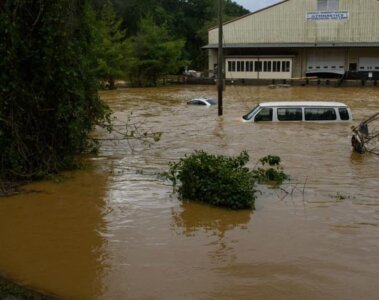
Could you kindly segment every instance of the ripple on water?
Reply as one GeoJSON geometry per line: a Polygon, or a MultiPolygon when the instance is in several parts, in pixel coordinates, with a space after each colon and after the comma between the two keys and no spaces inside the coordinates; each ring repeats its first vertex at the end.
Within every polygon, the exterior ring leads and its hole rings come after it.
{"type": "MultiPolygon", "coordinates": [[[[218,118],[216,107],[205,108],[186,105],[186,100],[197,96],[216,97],[214,86],[171,86],[148,89],[130,89],[103,92],[101,96],[115,112],[119,124],[125,123],[133,112],[131,120],[139,124],[143,130],[163,132],[161,140],[150,148],[133,141],[102,141],[98,155],[89,159],[92,169],[73,173],[70,178],[59,183],[45,182],[30,187],[45,193],[30,193],[0,200],[0,232],[1,236],[0,271],[38,288],[49,291],[68,299],[271,299],[377,299],[379,269],[378,242],[379,206],[379,156],[352,154],[350,144],[350,127],[379,108],[378,89],[298,87],[283,89],[269,89],[265,87],[228,87],[225,92],[224,117],[218,118]],[[246,149],[250,156],[249,167],[253,167],[260,158],[268,154],[280,155],[286,172],[293,178],[280,189],[261,186],[256,203],[257,210],[235,212],[179,200],[168,183],[157,178],[157,174],[167,170],[169,161],[175,161],[197,149],[219,154],[236,155],[246,149]],[[254,124],[241,122],[241,117],[258,102],[303,99],[340,101],[352,106],[355,121],[351,124],[254,124]]],[[[99,129],[96,133],[99,137],[109,137],[99,129]]]]}

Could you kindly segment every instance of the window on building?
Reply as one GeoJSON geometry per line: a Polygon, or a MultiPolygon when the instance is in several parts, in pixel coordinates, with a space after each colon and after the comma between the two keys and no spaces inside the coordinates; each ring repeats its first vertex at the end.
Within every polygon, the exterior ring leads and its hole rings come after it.
{"type": "Polygon", "coordinates": [[[245,70],[245,62],[243,61],[239,62],[241,63],[241,72],[244,72],[245,70]]]}
{"type": "Polygon", "coordinates": [[[317,3],[317,10],[320,11],[338,11],[339,9],[339,0],[318,0],[317,3]]]}
{"type": "Polygon", "coordinates": [[[256,122],[261,121],[272,121],[273,109],[271,108],[264,108],[256,115],[255,120],[256,122]]]}
{"type": "Polygon", "coordinates": [[[252,72],[254,71],[253,66],[254,68],[254,64],[253,61],[246,61],[246,72],[252,72]]]}
{"type": "Polygon", "coordinates": [[[237,70],[235,71],[240,72],[241,70],[241,62],[239,61],[236,62],[237,66],[237,70]]]}
{"type": "Polygon", "coordinates": [[[236,68],[236,62],[234,61],[228,61],[228,71],[231,72],[235,72],[236,68]]]}
{"type": "Polygon", "coordinates": [[[260,61],[255,61],[255,71],[257,72],[261,72],[262,70],[262,62],[260,61]]]}
{"type": "Polygon", "coordinates": [[[271,72],[271,61],[264,61],[264,72],[271,72]]]}
{"type": "Polygon", "coordinates": [[[290,61],[282,61],[282,72],[290,72],[290,61]]]}
{"type": "Polygon", "coordinates": [[[335,109],[331,108],[305,108],[305,120],[310,121],[323,121],[336,120],[336,114],[335,109]]]}
{"type": "Polygon", "coordinates": [[[302,108],[278,108],[277,111],[278,120],[281,121],[302,121],[302,108]]]}
{"type": "Polygon", "coordinates": [[[273,61],[273,72],[279,72],[281,71],[280,66],[281,66],[281,62],[279,61],[273,61]]]}

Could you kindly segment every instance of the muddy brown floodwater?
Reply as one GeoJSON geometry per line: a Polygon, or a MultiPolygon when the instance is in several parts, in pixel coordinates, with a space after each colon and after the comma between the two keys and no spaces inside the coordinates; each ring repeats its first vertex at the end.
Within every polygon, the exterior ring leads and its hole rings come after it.
{"type": "Polygon", "coordinates": [[[300,87],[271,89],[264,87],[228,87],[225,94],[225,115],[217,118],[217,108],[186,106],[185,101],[196,96],[217,96],[213,86],[175,86],[162,88],[117,90],[100,94],[121,121],[127,120],[131,111],[133,121],[143,123],[145,129],[163,132],[161,141],[148,148],[136,143],[130,146],[126,141],[105,141],[97,156],[85,157],[89,168],[64,174],[63,180],[34,183],[26,187],[27,192],[12,197],[0,199],[0,274],[24,284],[56,295],[63,299],[337,299],[379,299],[379,156],[352,154],[350,142],[350,127],[379,109],[379,89],[355,88],[300,87]],[[156,174],[167,170],[167,162],[176,160],[197,148],[218,154],[235,155],[246,149],[251,157],[249,166],[253,167],[259,158],[268,154],[280,155],[286,171],[293,179],[282,187],[291,194],[287,195],[283,190],[264,187],[256,202],[257,210],[233,212],[195,203],[180,202],[168,183],[156,178],[156,174]],[[347,124],[262,124],[242,123],[239,118],[258,102],[268,100],[305,100],[340,100],[351,106],[355,122],[347,124]]]}

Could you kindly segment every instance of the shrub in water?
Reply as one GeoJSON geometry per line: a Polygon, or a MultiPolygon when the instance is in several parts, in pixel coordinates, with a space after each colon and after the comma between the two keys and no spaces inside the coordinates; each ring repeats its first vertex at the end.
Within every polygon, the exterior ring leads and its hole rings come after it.
{"type": "Polygon", "coordinates": [[[244,151],[239,156],[235,157],[218,156],[209,154],[203,151],[195,151],[194,153],[181,159],[176,163],[170,163],[170,168],[169,172],[165,174],[168,179],[172,181],[175,187],[180,181],[178,192],[181,198],[206,202],[213,205],[231,208],[232,209],[239,209],[254,208],[255,198],[255,191],[254,186],[255,178],[253,172],[248,169],[245,165],[249,160],[249,155],[244,151]]]}
{"type": "Polygon", "coordinates": [[[254,208],[255,198],[255,191],[254,186],[255,182],[279,185],[285,180],[290,178],[284,173],[280,163],[280,157],[271,155],[264,157],[259,160],[260,166],[256,169],[250,170],[245,166],[249,160],[249,156],[245,150],[237,157],[218,156],[209,154],[203,151],[195,151],[194,153],[181,159],[176,163],[171,162],[169,172],[162,174],[168,179],[172,181],[174,187],[179,186],[178,191],[180,197],[184,199],[202,201],[213,205],[236,209],[254,208]]]}
{"type": "Polygon", "coordinates": [[[281,159],[277,156],[269,155],[264,157],[259,160],[261,166],[254,170],[254,176],[259,183],[272,183],[278,185],[280,185],[284,180],[289,179],[289,176],[284,173],[281,164],[280,166],[281,159]]]}

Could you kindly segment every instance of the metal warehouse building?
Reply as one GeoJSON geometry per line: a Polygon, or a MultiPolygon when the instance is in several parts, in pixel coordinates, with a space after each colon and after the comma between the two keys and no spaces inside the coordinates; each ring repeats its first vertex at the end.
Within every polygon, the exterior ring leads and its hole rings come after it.
{"type": "MultiPolygon", "coordinates": [[[[379,0],[287,0],[225,23],[223,27],[224,35],[223,43],[225,63],[224,67],[226,79],[287,79],[308,76],[331,77],[368,78],[379,79],[379,0]]],[[[209,70],[215,70],[217,64],[218,28],[211,28],[209,32],[209,44],[203,48],[209,49],[209,70]]]]}

